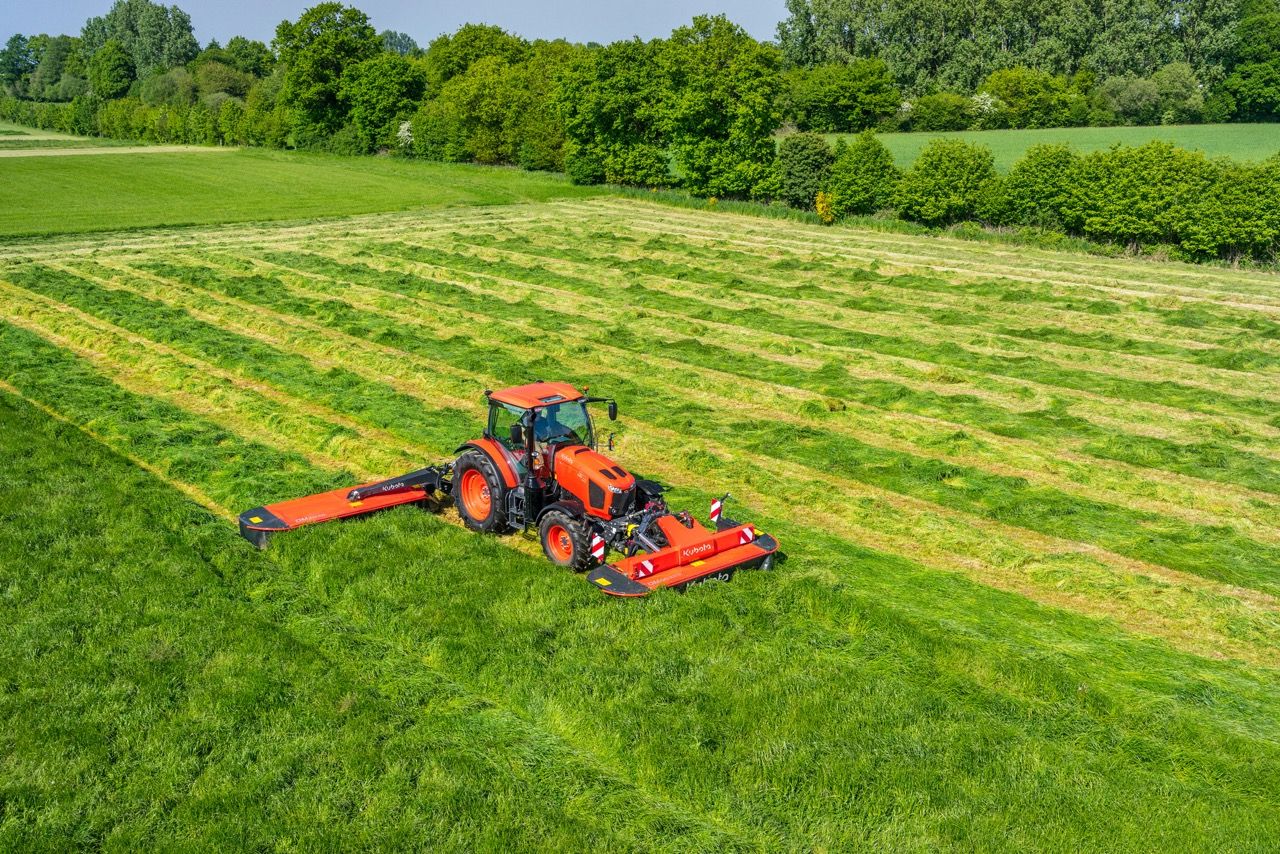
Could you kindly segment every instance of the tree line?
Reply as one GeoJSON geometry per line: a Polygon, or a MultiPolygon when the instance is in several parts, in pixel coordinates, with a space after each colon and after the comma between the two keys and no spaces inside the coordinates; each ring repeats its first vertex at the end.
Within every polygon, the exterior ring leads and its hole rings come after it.
{"type": "MultiPolygon", "coordinates": [[[[801,100],[809,90],[829,88],[852,68],[874,68],[902,95],[899,112],[882,112],[879,121],[913,129],[946,130],[973,127],[1041,127],[1082,124],[1266,121],[1280,119],[1280,4],[1275,0],[977,0],[960,4],[943,0],[899,0],[889,3],[854,0],[787,0],[788,17],[778,27],[778,43],[789,68],[795,69],[801,100]]],[[[800,112],[797,122],[802,129],[833,130],[826,118],[814,119],[800,112]]]]}
{"type": "MultiPolygon", "coordinates": [[[[1280,158],[1245,166],[1158,144],[1081,156],[1065,148],[1033,149],[1007,176],[996,175],[989,150],[954,142],[932,143],[904,175],[872,134],[832,149],[819,135],[803,132],[774,138],[784,121],[822,130],[897,127],[947,129],[980,119],[982,126],[1022,127],[1098,122],[1100,91],[1124,104],[1134,80],[1090,77],[1088,56],[1115,56],[1115,49],[1084,40],[1078,58],[1042,70],[1018,65],[985,72],[972,95],[936,92],[904,100],[900,70],[855,40],[838,62],[799,63],[835,57],[831,33],[818,26],[814,5],[790,4],[813,18],[810,36],[798,37],[790,20],[782,25],[780,45],[759,42],[723,16],[699,16],[664,39],[619,41],[605,46],[523,39],[494,26],[467,25],[420,48],[406,33],[376,32],[362,11],[336,2],[322,3],[279,25],[271,45],[239,37],[200,48],[182,11],[143,0],[119,0],[105,16],[89,20],[78,37],[14,37],[0,59],[0,72],[9,97],[0,100],[0,118],[75,133],[151,141],[291,147],[351,154],[385,151],[443,161],[500,164],[565,172],[573,182],[685,189],[696,196],[747,199],[816,211],[826,219],[885,212],[934,227],[970,220],[1001,227],[1031,227],[1127,245],[1168,244],[1186,256],[1273,259],[1280,250],[1280,158]]],[[[1233,80],[1280,78],[1280,18],[1251,6],[1251,36],[1222,41],[1199,31],[1195,50],[1166,46],[1158,58],[1175,57],[1151,76],[1153,109],[1184,117],[1204,105],[1197,75],[1218,66],[1222,85],[1244,92],[1233,80]]],[[[1010,34],[1007,50],[1024,44],[1010,34]]]]}

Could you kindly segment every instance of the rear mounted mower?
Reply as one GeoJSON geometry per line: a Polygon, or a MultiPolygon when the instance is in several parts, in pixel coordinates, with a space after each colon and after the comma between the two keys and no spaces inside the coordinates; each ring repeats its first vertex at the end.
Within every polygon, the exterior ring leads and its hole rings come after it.
{"type": "Polygon", "coordinates": [[[427,467],[395,478],[258,507],[239,515],[240,534],[259,548],[265,548],[271,535],[306,525],[365,514],[396,506],[450,495],[464,524],[477,532],[500,533],[536,528],[546,557],[557,565],[587,572],[587,579],[608,595],[629,597],[646,595],[661,587],[680,588],[709,579],[728,580],[739,567],[772,567],[778,544],[774,538],[722,515],[723,498],[711,503],[711,529],[695,521],[688,512],[670,512],[658,483],[633,476],[599,451],[587,403],[607,403],[610,421],[618,417],[615,400],[589,397],[569,384],[538,382],[485,394],[490,410],[483,436],[459,446],[454,462],[427,467]]]}

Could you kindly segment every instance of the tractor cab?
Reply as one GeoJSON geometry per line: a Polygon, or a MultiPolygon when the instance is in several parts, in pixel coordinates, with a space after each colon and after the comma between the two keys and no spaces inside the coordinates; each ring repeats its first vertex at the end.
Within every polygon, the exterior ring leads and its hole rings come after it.
{"type": "Polygon", "coordinates": [[[635,479],[621,467],[596,450],[596,436],[587,403],[607,402],[610,419],[616,418],[616,403],[610,399],[591,398],[572,386],[564,383],[539,382],[488,393],[490,409],[485,439],[499,443],[515,464],[517,480],[524,481],[530,474],[549,500],[554,500],[554,493],[565,493],[581,501],[588,514],[609,518],[619,513],[630,501],[635,479]]]}

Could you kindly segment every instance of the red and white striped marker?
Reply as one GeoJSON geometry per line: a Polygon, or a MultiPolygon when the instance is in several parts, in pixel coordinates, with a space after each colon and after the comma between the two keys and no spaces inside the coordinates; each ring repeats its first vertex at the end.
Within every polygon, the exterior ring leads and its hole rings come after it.
{"type": "Polygon", "coordinates": [[[710,506],[710,520],[713,524],[719,522],[722,514],[722,499],[713,499],[710,506]]]}
{"type": "Polygon", "coordinates": [[[739,544],[744,545],[753,541],[755,537],[754,529],[750,526],[744,526],[739,533],[739,544]]]}
{"type": "Polygon", "coordinates": [[[638,578],[644,578],[654,573],[654,566],[652,562],[648,560],[642,560],[633,577],[638,578]]]}
{"type": "Polygon", "coordinates": [[[590,547],[590,552],[593,558],[598,561],[603,561],[606,551],[606,543],[604,539],[597,534],[593,534],[590,547]]]}

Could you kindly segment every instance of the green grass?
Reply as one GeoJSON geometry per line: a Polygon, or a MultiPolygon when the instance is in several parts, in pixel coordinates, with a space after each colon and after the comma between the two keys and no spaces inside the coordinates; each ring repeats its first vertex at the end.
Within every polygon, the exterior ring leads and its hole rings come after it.
{"type": "MultiPolygon", "coordinates": [[[[295,221],[325,192],[339,205],[374,204],[353,188],[381,182],[414,210],[316,221],[8,242],[0,254],[0,850],[342,848],[622,850],[1269,850],[1280,826],[1280,284],[1272,274],[1087,256],[651,204],[636,198],[556,198],[577,190],[544,175],[387,161],[225,151],[174,162],[232,170],[228,205],[198,212],[221,224],[252,208],[295,221]],[[620,399],[618,461],[675,487],[672,502],[701,516],[711,498],[732,490],[732,512],[779,536],[787,559],[773,572],[638,601],[614,601],[543,560],[529,537],[482,538],[417,507],[279,537],[261,554],[236,537],[232,517],[241,508],[446,460],[481,421],[480,390],[540,377],[567,379],[620,399]],[[270,189],[303,174],[313,183],[287,199],[270,189]]],[[[86,160],[79,220],[44,212],[50,230],[118,227],[114,161],[143,176],[167,155],[48,158],[40,175],[86,160]]],[[[183,209],[185,200],[141,191],[140,225],[183,209]]]]}
{"type": "MultiPolygon", "coordinates": [[[[1212,157],[1224,156],[1243,161],[1259,161],[1280,152],[1280,124],[1222,124],[1143,127],[1101,127],[947,132],[892,133],[879,135],[900,167],[908,168],[928,141],[940,138],[955,138],[987,146],[993,151],[997,168],[1006,172],[1032,144],[1066,143],[1083,152],[1098,150],[1117,144],[1137,146],[1153,140],[1167,141],[1186,149],[1199,150],[1212,157]]],[[[831,134],[826,137],[833,143],[843,135],[831,134]]]]}
{"type": "Polygon", "coordinates": [[[0,238],[152,227],[328,217],[446,205],[493,204],[595,195],[601,190],[571,186],[563,177],[504,168],[426,163],[389,158],[334,156],[244,149],[232,152],[160,153],[151,154],[0,158],[0,238]]]}
{"type": "MultiPolygon", "coordinates": [[[[1087,847],[1263,850],[1280,827],[1269,793],[1280,768],[1280,700],[1272,680],[1128,639],[1111,628],[824,538],[796,542],[790,565],[820,560],[843,581],[823,584],[805,572],[746,575],[733,584],[629,605],[597,596],[579,581],[413,509],[299,534],[260,556],[235,537],[231,527],[93,441],[8,395],[0,395],[0,445],[11,462],[0,477],[0,508],[25,520],[0,530],[4,617],[0,841],[8,848],[334,845],[669,849],[885,846],[915,850],[1087,847]]],[[[184,476],[213,491],[239,456],[278,466],[272,451],[127,394],[31,337],[2,329],[3,341],[26,353],[18,381],[29,394],[75,378],[62,403],[107,436],[140,417],[153,427],[186,425],[154,447],[157,462],[199,454],[214,465],[184,476]]],[[[299,469],[290,488],[316,485],[299,469]]]]}

